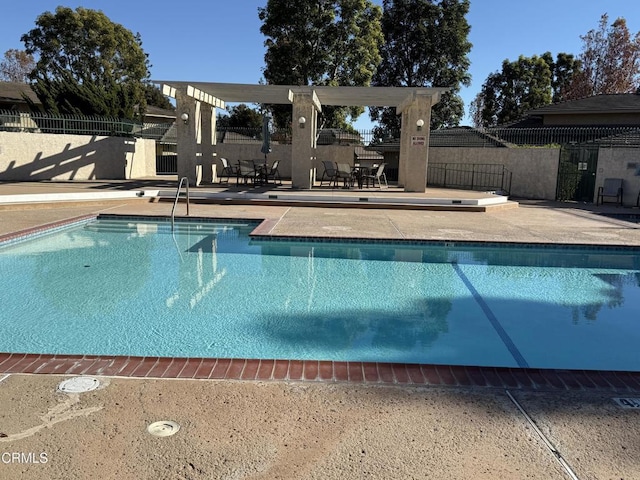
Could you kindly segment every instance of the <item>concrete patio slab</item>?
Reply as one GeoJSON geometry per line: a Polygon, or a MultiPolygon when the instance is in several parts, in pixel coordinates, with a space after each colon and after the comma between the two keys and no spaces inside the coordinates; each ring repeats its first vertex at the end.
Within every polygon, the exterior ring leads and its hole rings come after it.
{"type": "Polygon", "coordinates": [[[0,384],[0,432],[7,436],[0,439],[0,452],[31,452],[31,462],[8,461],[0,463],[0,476],[4,479],[98,478],[107,479],[136,478],[242,478],[265,479],[457,478],[492,479],[499,478],[564,479],[563,470],[504,393],[469,389],[395,388],[333,384],[317,385],[294,383],[140,380],[103,377],[100,390],[72,395],[56,392],[57,385],[67,377],[13,375],[0,384]],[[163,438],[153,437],[146,430],[150,423],[163,420],[176,422],[181,428],[175,435],[163,438]]]}
{"type": "Polygon", "coordinates": [[[640,478],[640,459],[637,454],[640,449],[640,438],[637,433],[640,428],[640,409],[622,409],[613,399],[618,395],[593,393],[592,394],[574,393],[553,394],[518,391],[512,394],[538,426],[543,433],[572,467],[577,477],[581,479],[627,479],[640,478]]]}

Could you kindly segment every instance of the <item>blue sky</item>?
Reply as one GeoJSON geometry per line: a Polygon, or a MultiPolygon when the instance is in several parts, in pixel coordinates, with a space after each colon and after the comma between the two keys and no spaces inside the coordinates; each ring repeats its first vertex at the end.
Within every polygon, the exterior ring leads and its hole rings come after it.
{"type": "MultiPolygon", "coordinates": [[[[13,3],[11,9],[4,9],[0,34],[0,55],[11,48],[24,49],[20,36],[34,27],[37,16],[46,11],[54,11],[59,4],[75,9],[79,6],[103,11],[110,19],[141,35],[144,49],[150,56],[152,78],[162,79],[241,83],[258,83],[262,75],[264,49],[257,9],[266,4],[266,0],[207,1],[187,0],[140,0],[134,1],[112,0],[108,2],[95,0],[73,1],[27,0],[13,3]]],[[[504,59],[516,60],[519,55],[531,56],[549,51],[555,56],[559,51],[579,55],[583,47],[580,36],[597,27],[601,14],[607,13],[611,22],[618,17],[624,17],[632,34],[640,31],[640,4],[635,0],[610,0],[606,2],[578,0],[538,0],[534,2],[506,0],[471,0],[471,8],[467,18],[471,28],[469,39],[474,44],[470,54],[472,85],[461,92],[467,114],[470,104],[488,75],[499,69],[504,59]]],[[[356,128],[367,128],[371,125],[365,112],[356,123],[356,128]]]]}

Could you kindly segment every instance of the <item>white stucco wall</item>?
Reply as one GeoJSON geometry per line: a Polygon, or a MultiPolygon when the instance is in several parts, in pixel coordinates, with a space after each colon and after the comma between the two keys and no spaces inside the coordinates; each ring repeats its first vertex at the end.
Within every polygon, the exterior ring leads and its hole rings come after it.
{"type": "Polygon", "coordinates": [[[155,175],[155,142],[151,140],[117,137],[106,137],[79,135],[61,135],[15,132],[0,132],[0,180],[20,181],[43,180],[127,179],[155,175]]]}
{"type": "MultiPolygon", "coordinates": [[[[623,205],[628,206],[635,206],[638,200],[638,196],[640,192],[640,149],[636,148],[606,148],[599,148],[598,157],[598,168],[596,174],[596,185],[593,202],[596,202],[597,198],[598,188],[603,185],[605,178],[623,178],[623,205]]],[[[614,200],[611,198],[606,198],[607,203],[614,200]]]]}
{"type": "Polygon", "coordinates": [[[429,151],[429,163],[491,164],[503,164],[512,174],[511,197],[555,200],[559,156],[560,152],[558,148],[454,148],[432,147],[429,151]]]}

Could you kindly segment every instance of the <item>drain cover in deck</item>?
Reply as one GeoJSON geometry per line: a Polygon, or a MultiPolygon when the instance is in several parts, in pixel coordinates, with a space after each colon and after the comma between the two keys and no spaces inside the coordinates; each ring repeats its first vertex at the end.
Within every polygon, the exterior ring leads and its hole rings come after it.
{"type": "Polygon", "coordinates": [[[84,376],[70,378],[62,382],[58,386],[58,391],[65,393],[83,393],[91,391],[97,389],[101,383],[96,378],[84,376]]]}
{"type": "Polygon", "coordinates": [[[180,427],[176,422],[170,421],[158,421],[160,422],[155,422],[149,425],[147,428],[148,433],[155,436],[164,437],[173,435],[179,431],[180,427]]]}

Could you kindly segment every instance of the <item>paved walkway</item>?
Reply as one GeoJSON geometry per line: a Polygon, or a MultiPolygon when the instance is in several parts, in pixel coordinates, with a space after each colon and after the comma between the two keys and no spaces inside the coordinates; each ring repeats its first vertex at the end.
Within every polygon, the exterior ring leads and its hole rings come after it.
{"type": "MultiPolygon", "coordinates": [[[[118,478],[387,479],[473,478],[478,479],[572,479],[558,459],[558,454],[579,479],[640,478],[639,442],[640,409],[622,409],[612,398],[640,396],[640,386],[633,375],[614,385],[595,384],[573,388],[474,387],[460,386],[389,385],[366,381],[358,383],[279,380],[168,380],[103,377],[102,389],[82,394],[57,394],[56,385],[67,376],[6,374],[0,372],[0,478],[118,478]],[[171,419],[182,426],[173,437],[157,438],[146,433],[148,423],[171,419]]],[[[270,219],[267,233],[275,235],[462,240],[632,245],[640,245],[640,223],[611,216],[640,214],[637,209],[523,201],[517,209],[482,213],[378,209],[192,204],[192,216],[270,219]]],[[[169,215],[171,203],[155,203],[144,198],[86,203],[0,206],[0,235],[95,212],[169,215]]],[[[43,184],[21,190],[71,188],[75,185],[43,184]]],[[[21,191],[20,185],[0,185],[0,195],[21,191]]]]}

